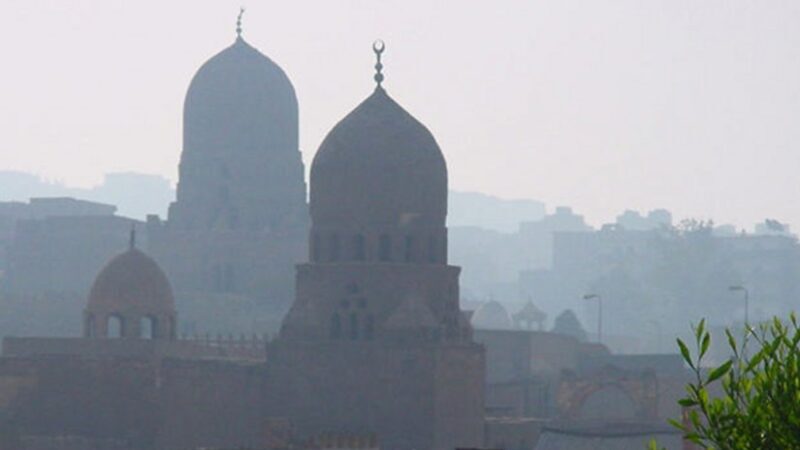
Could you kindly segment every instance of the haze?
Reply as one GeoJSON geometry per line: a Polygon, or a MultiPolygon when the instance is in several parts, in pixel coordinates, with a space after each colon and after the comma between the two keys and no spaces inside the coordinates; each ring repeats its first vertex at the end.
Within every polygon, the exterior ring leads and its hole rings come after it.
{"type": "MultiPolygon", "coordinates": [[[[480,1],[440,2],[408,1],[248,2],[243,31],[248,41],[279,63],[293,81],[300,103],[301,148],[307,167],[327,130],[373,88],[371,41],[385,39],[386,88],[435,133],[448,161],[451,187],[513,198],[537,198],[551,206],[567,204],[596,224],[611,220],[624,209],[668,208],[678,217],[708,218],[746,228],[767,217],[798,225],[798,114],[800,110],[798,48],[800,4],[788,1],[621,1],[607,2],[480,1]]],[[[126,2],[5,0],[0,8],[0,52],[4,57],[0,80],[0,168],[32,172],[76,186],[96,185],[107,171],[134,171],[161,174],[175,181],[181,146],[181,113],[187,85],[200,64],[233,41],[239,2],[151,1],[126,2]]]]}

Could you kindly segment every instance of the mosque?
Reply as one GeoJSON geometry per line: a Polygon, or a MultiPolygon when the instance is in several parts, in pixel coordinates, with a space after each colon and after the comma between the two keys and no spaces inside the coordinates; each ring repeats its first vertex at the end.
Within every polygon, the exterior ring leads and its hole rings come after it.
{"type": "Polygon", "coordinates": [[[177,196],[165,221],[152,216],[146,225],[150,256],[136,247],[136,231],[132,231],[128,250],[109,261],[95,279],[86,304],[82,338],[5,338],[0,363],[0,406],[13,448],[36,449],[98,448],[111,449],[284,448],[373,448],[442,450],[483,445],[484,348],[472,340],[472,328],[459,307],[459,268],[447,264],[447,166],[433,134],[391,97],[383,86],[382,41],[373,46],[377,57],[374,92],[332,129],[318,149],[311,168],[309,206],[297,142],[297,101],[291,82],[277,65],[245,41],[239,25],[235,43],[204,64],[192,80],[184,107],[184,143],[177,196]],[[295,295],[276,339],[181,339],[176,330],[178,317],[173,286],[179,291],[239,293],[267,299],[295,295]],[[295,261],[307,260],[296,267],[295,286],[288,289],[284,278],[293,278],[284,268],[295,261]]]}
{"type": "Polygon", "coordinates": [[[0,358],[0,450],[366,449],[439,450],[488,447],[514,449],[644,448],[651,435],[679,449],[679,436],[658,424],[681,413],[674,408],[686,374],[679,357],[667,355],[611,355],[605,346],[542,330],[543,314],[532,303],[510,316],[499,302],[489,302],[471,316],[460,308],[459,268],[448,264],[447,163],[432,133],[391,97],[384,86],[382,41],[372,45],[376,58],[373,92],[332,128],[316,152],[310,172],[308,205],[298,141],[298,106],[293,86],[281,68],[244,40],[240,13],[235,42],[203,65],[192,79],[184,104],[184,138],[177,197],[164,220],[150,215],[145,228],[147,245],[140,249],[132,229],[127,250],[111,259],[95,278],[84,308],[82,336],[73,338],[5,337],[0,358]],[[278,335],[269,340],[258,336],[183,336],[178,330],[181,299],[217,300],[221,308],[237,297],[255,299],[283,316],[278,335]]]}
{"type": "Polygon", "coordinates": [[[293,274],[295,264],[303,261],[307,252],[308,214],[304,168],[298,146],[298,102],[292,83],[279,66],[243,39],[240,18],[235,42],[203,64],[192,79],[185,98],[183,121],[183,149],[180,160],[176,200],[170,205],[166,221],[154,215],[147,218],[147,237],[149,252],[164,268],[175,288],[178,297],[197,304],[202,299],[230,304],[230,297],[247,298],[279,316],[285,313],[294,295],[293,274]]]}

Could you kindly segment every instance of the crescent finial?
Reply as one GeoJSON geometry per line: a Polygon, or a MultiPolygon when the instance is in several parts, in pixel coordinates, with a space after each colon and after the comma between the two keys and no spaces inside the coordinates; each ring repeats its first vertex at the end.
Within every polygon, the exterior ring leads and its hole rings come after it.
{"type": "Polygon", "coordinates": [[[385,76],[382,73],[383,66],[381,62],[381,56],[385,49],[385,44],[383,40],[379,39],[373,42],[373,50],[376,56],[376,65],[375,63],[376,74],[374,75],[374,79],[380,88],[385,76]]]}

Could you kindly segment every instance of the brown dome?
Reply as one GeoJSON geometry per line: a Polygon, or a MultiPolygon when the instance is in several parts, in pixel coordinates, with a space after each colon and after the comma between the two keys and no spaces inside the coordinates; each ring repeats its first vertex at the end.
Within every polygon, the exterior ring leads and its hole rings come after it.
{"type": "Polygon", "coordinates": [[[445,160],[431,132],[390,97],[383,88],[379,88],[333,128],[322,143],[313,161],[310,178],[310,205],[311,215],[315,226],[350,227],[395,226],[399,224],[444,227],[447,207],[447,170],[445,160]]]}
{"type": "Polygon", "coordinates": [[[92,312],[119,313],[134,312],[140,314],[150,314],[173,313],[175,309],[174,299],[172,289],[165,274],[153,259],[137,249],[132,248],[109,261],[96,278],[90,292],[87,311],[92,312]]]}

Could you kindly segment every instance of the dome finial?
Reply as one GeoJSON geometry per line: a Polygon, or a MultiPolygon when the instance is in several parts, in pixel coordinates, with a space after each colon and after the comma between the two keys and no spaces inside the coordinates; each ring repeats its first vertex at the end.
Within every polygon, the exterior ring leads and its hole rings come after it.
{"type": "Polygon", "coordinates": [[[129,241],[129,247],[131,250],[135,249],[136,241],[136,235],[135,222],[131,224],[131,227],[129,241]]]}
{"type": "Polygon", "coordinates": [[[239,38],[241,38],[242,30],[242,17],[245,11],[245,7],[240,7],[240,10],[237,19],[237,26],[236,30],[238,39],[239,38]]]}
{"type": "Polygon", "coordinates": [[[376,74],[374,75],[374,79],[380,88],[385,76],[382,73],[383,66],[381,62],[381,55],[385,49],[385,43],[380,39],[373,42],[373,50],[376,56],[376,65],[375,63],[376,74]]]}

